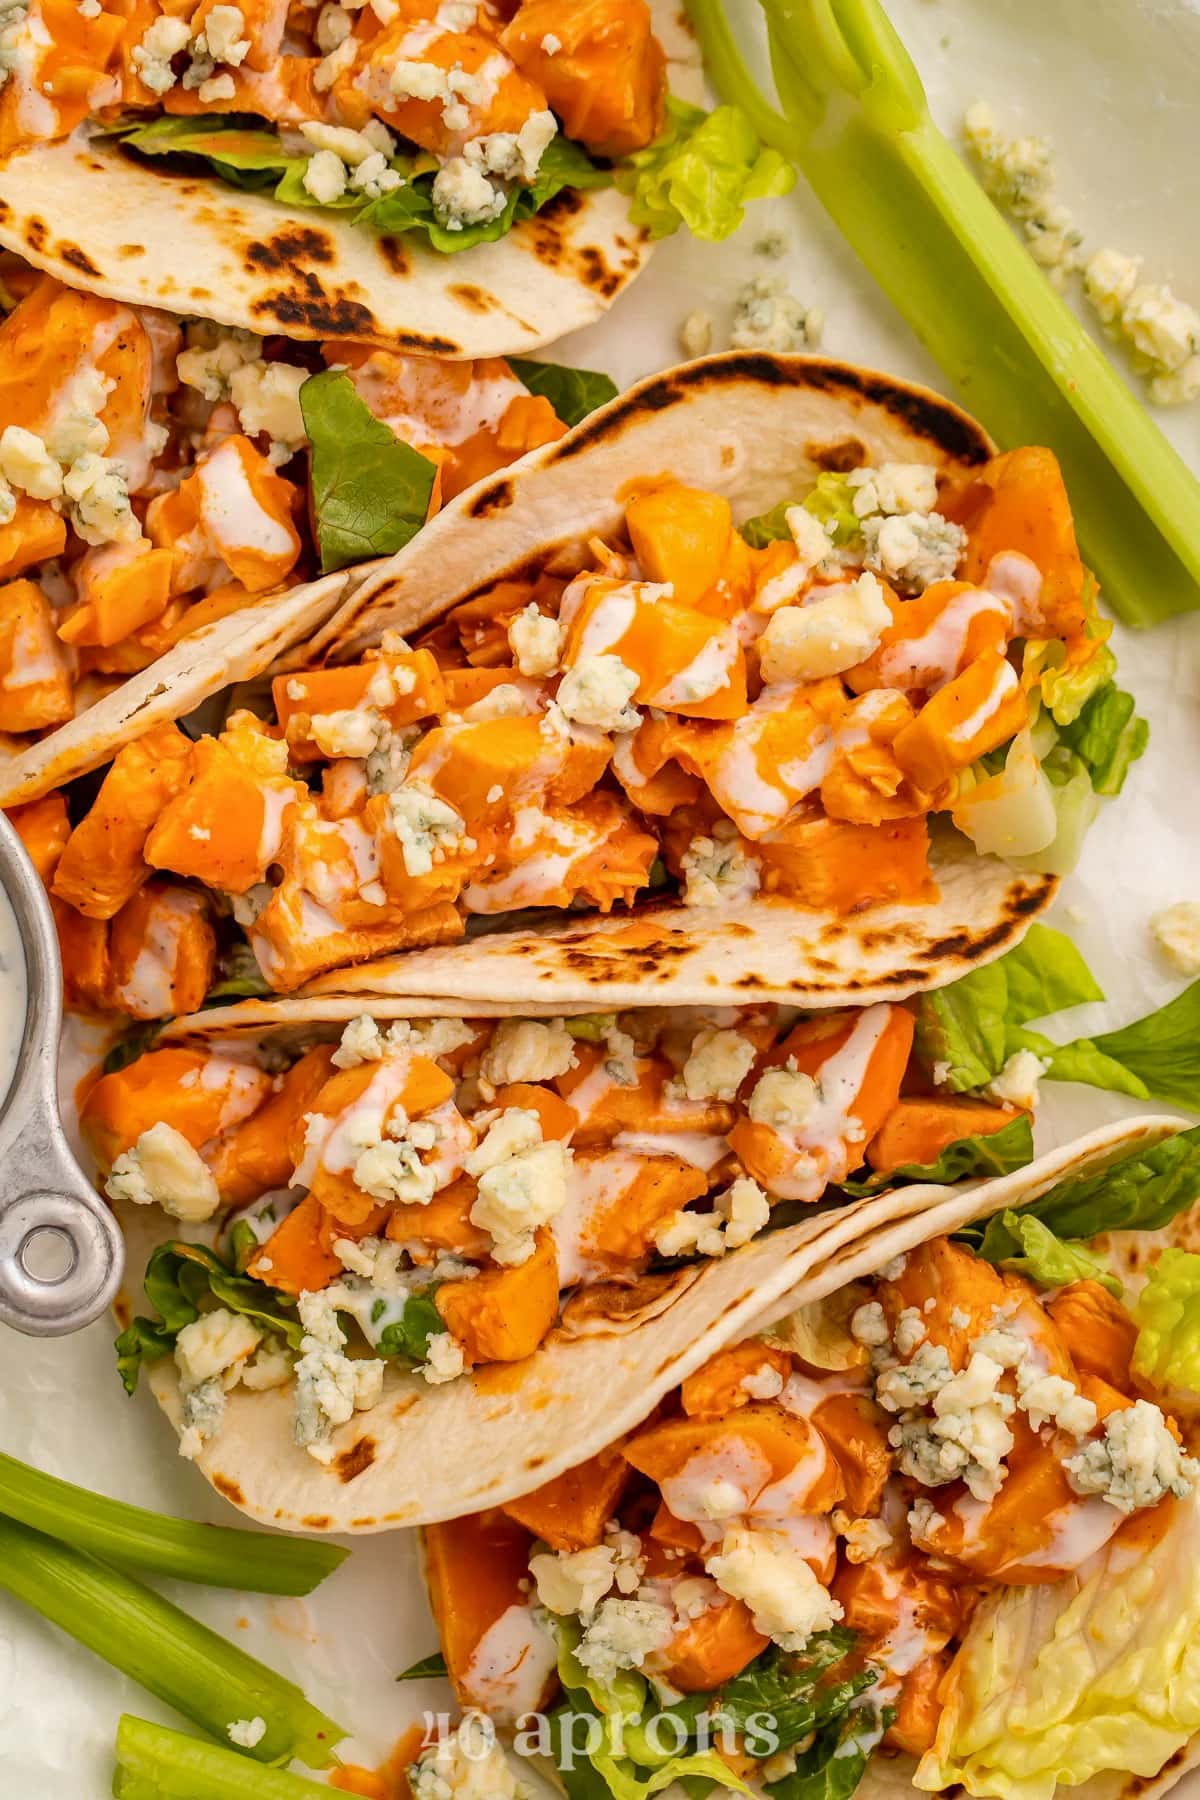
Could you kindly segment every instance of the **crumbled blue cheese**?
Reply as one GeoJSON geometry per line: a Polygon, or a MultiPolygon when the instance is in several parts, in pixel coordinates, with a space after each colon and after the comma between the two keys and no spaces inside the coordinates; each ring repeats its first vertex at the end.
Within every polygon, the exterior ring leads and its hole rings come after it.
{"type": "Polygon", "coordinates": [[[1043,1372],[1023,1358],[1017,1370],[1018,1406],[1027,1414],[1030,1424],[1035,1430],[1048,1423],[1076,1437],[1084,1437],[1093,1430],[1097,1422],[1097,1408],[1065,1377],[1043,1372]]]}
{"type": "Polygon", "coordinates": [[[63,472],[57,459],[51,455],[43,439],[23,427],[9,424],[0,435],[0,474],[8,484],[34,499],[51,500],[61,496],[63,489],[63,472]]]}
{"type": "Polygon", "coordinates": [[[518,1782],[488,1719],[472,1709],[455,1729],[424,1750],[406,1773],[415,1800],[526,1800],[531,1790],[518,1782]]]}
{"type": "Polygon", "coordinates": [[[508,640],[520,673],[527,677],[536,678],[554,673],[559,665],[564,631],[559,621],[542,613],[535,604],[530,603],[511,622],[508,629],[508,640]]]}
{"type": "Polygon", "coordinates": [[[193,56],[199,58],[207,57],[216,63],[237,69],[245,60],[251,47],[249,37],[245,35],[245,20],[239,7],[228,4],[219,4],[211,8],[204,21],[203,30],[194,40],[193,56]]]}
{"type": "Polygon", "coordinates": [[[185,329],[186,348],[176,356],[176,372],[181,383],[198,391],[203,398],[213,403],[229,398],[231,378],[240,368],[262,362],[262,339],[251,332],[240,329],[224,329],[206,320],[188,323],[185,329]]]}
{"type": "Polygon", "coordinates": [[[157,1204],[172,1216],[192,1223],[209,1219],[217,1210],[220,1199],[216,1181],[196,1150],[175,1128],[162,1121],[142,1132],[133,1147],[116,1158],[104,1188],[110,1199],[142,1205],[157,1204]]]}
{"type": "Polygon", "coordinates": [[[847,1560],[853,1564],[865,1563],[893,1546],[894,1540],[892,1533],[882,1518],[855,1518],[835,1508],[830,1519],[834,1529],[844,1541],[847,1560]]]}
{"type": "Polygon", "coordinates": [[[294,1440],[319,1461],[326,1462],[332,1458],[330,1439],[335,1428],[351,1419],[355,1411],[370,1409],[381,1397],[385,1364],[379,1359],[350,1359],[343,1352],[347,1340],[337,1321],[333,1295],[327,1290],[300,1294],[298,1302],[301,1323],[304,1328],[300,1356],[295,1365],[296,1388],[293,1419],[294,1440]]]}
{"type": "Polygon", "coordinates": [[[748,1110],[751,1120],[782,1132],[798,1130],[807,1122],[818,1100],[818,1086],[811,1077],[790,1067],[768,1069],[760,1078],[749,1097],[748,1110]]]}
{"type": "Polygon", "coordinates": [[[707,310],[697,308],[688,313],[682,322],[679,333],[680,343],[684,353],[689,358],[696,358],[708,354],[713,345],[713,317],[707,310]]]}
{"type": "Polygon", "coordinates": [[[185,1389],[181,1396],[181,1428],[179,1438],[179,1454],[189,1460],[194,1460],[200,1453],[205,1442],[217,1434],[224,1419],[225,1407],[225,1387],[221,1376],[216,1376],[195,1387],[185,1389]]]}
{"type": "Polygon", "coordinates": [[[353,21],[350,13],[336,0],[325,0],[317,16],[314,36],[318,50],[325,56],[339,48],[350,37],[353,30],[353,21]]]}
{"type": "Polygon", "coordinates": [[[1039,1103],[1039,1080],[1048,1067],[1048,1063],[1029,1050],[1019,1050],[1009,1057],[998,1074],[986,1087],[987,1094],[1000,1101],[1031,1111],[1035,1111],[1039,1103]]]}
{"type": "Polygon", "coordinates": [[[309,159],[302,178],[302,186],[319,204],[332,205],[342,198],[348,185],[348,172],[341,160],[333,151],[320,150],[309,159]]]}
{"type": "Polygon", "coordinates": [[[1169,1430],[1160,1408],[1140,1398],[1130,1407],[1113,1412],[1104,1420],[1103,1437],[1088,1442],[1078,1454],[1063,1463],[1072,1489],[1080,1495],[1096,1494],[1125,1514],[1154,1505],[1165,1496],[1186,1497],[1200,1479],[1200,1462],[1184,1454],[1169,1430]]]}
{"type": "Polygon", "coordinates": [[[486,1168],[478,1177],[478,1192],[470,1210],[470,1220],[492,1237],[492,1259],[504,1266],[518,1266],[534,1254],[536,1231],[560,1213],[567,1201],[567,1175],[570,1153],[560,1141],[549,1141],[525,1147],[486,1168]]]}
{"type": "Polygon", "coordinates": [[[966,533],[962,527],[934,512],[927,514],[911,512],[897,515],[874,515],[863,520],[864,562],[867,568],[881,575],[903,593],[918,594],[937,581],[951,579],[966,548],[966,533]]]}
{"type": "Polygon", "coordinates": [[[482,1059],[480,1072],[485,1081],[495,1086],[521,1082],[543,1082],[550,1081],[576,1067],[578,1061],[575,1044],[561,1019],[542,1021],[512,1019],[500,1021],[482,1059]]]}
{"type": "Polygon", "coordinates": [[[643,1570],[639,1540],[630,1533],[611,1531],[607,1542],[575,1552],[550,1552],[538,1554],[530,1558],[530,1572],[534,1579],[539,1602],[557,1616],[591,1619],[601,1602],[615,1587],[620,1595],[627,1597],[638,1592],[643,1570]]]}
{"type": "Polygon", "coordinates": [[[855,1309],[850,1319],[850,1334],[857,1342],[869,1348],[877,1348],[889,1344],[890,1332],[882,1305],[877,1302],[867,1302],[855,1309]]]}
{"type": "Polygon", "coordinates": [[[308,378],[307,369],[282,362],[251,361],[233,369],[229,379],[229,395],[239,415],[242,430],[251,437],[265,435],[270,439],[269,459],[274,467],[288,461],[307,441],[299,393],[308,378]]]}
{"type": "Polygon", "coordinates": [[[878,579],[868,571],[853,581],[830,589],[826,597],[818,597],[805,606],[783,605],[773,612],[758,643],[763,679],[768,683],[807,682],[838,674],[866,660],[877,648],[882,634],[892,623],[892,614],[878,579]]]}
{"type": "Polygon", "coordinates": [[[341,167],[336,175],[331,162],[320,163],[312,178],[336,200],[349,189],[360,193],[366,198],[377,198],[402,185],[403,177],[389,166],[395,150],[394,139],[382,122],[373,120],[361,131],[314,121],[304,122],[299,130],[316,151],[306,170],[304,184],[317,198],[321,198],[308,176],[321,157],[333,157],[341,167]]]}
{"type": "Polygon", "coordinates": [[[650,1654],[666,1647],[675,1632],[673,1611],[652,1599],[607,1598],[602,1600],[592,1620],[586,1628],[575,1654],[580,1665],[599,1683],[608,1685],[622,1669],[641,1668],[650,1654]]]}
{"type": "Polygon", "coordinates": [[[804,306],[778,278],[757,275],[743,286],[737,296],[730,340],[732,348],[780,352],[799,351],[819,343],[824,321],[820,309],[804,306]]]}
{"type": "Polygon", "coordinates": [[[689,1100],[714,1099],[731,1102],[758,1055],[754,1043],[734,1029],[703,1028],[694,1038],[680,1077],[682,1089],[689,1100]]]}
{"type": "Polygon", "coordinates": [[[181,1329],[176,1340],[174,1357],[184,1387],[195,1387],[225,1373],[249,1357],[261,1341],[264,1333],[246,1316],[223,1307],[202,1315],[181,1329]]]}
{"type": "Polygon", "coordinates": [[[694,1253],[717,1258],[749,1242],[770,1222],[770,1204],[762,1189],[749,1177],[740,1177],[726,1190],[715,1197],[712,1211],[678,1210],[655,1229],[654,1242],[661,1255],[671,1257],[694,1253]]]}
{"type": "Polygon", "coordinates": [[[731,821],[717,820],[708,834],[698,835],[691,840],[681,860],[681,871],[685,884],[684,900],[689,905],[711,907],[731,905],[752,898],[760,886],[759,864],[747,851],[738,831],[731,821]]]}
{"type": "Polygon", "coordinates": [[[530,113],[518,132],[497,132],[465,142],[462,153],[465,160],[485,174],[524,184],[532,183],[537,175],[544,152],[557,134],[557,120],[549,110],[538,110],[530,113]]]}
{"type": "Polygon", "coordinates": [[[802,1651],[814,1633],[826,1630],[844,1616],[842,1607],[816,1577],[808,1563],[782,1533],[735,1526],[725,1533],[720,1552],[707,1558],[706,1567],[723,1591],[749,1607],[757,1630],[787,1651],[802,1651]]]}
{"type": "Polygon", "coordinates": [[[1084,290],[1110,336],[1125,343],[1139,372],[1148,378],[1151,398],[1161,405],[1184,404],[1200,394],[1200,313],[1164,284],[1141,282],[1142,260],[1106,247],[1090,259],[1084,273],[1084,290]]]}
{"type": "Polygon", "coordinates": [[[448,1330],[430,1335],[427,1344],[426,1359],[418,1371],[429,1385],[440,1385],[456,1379],[465,1372],[466,1366],[464,1347],[448,1330]]]}
{"type": "Polygon", "coordinates": [[[189,47],[191,40],[190,26],[185,20],[164,14],[153,21],[132,51],[132,59],[138,78],[153,94],[162,95],[175,85],[178,77],[172,67],[173,58],[189,47]]]}
{"type": "Polygon", "coordinates": [[[449,159],[438,171],[433,183],[432,198],[435,211],[444,227],[451,231],[461,230],[466,226],[490,222],[503,213],[508,200],[503,189],[493,186],[481,169],[460,155],[449,159]]]}
{"type": "Polygon", "coordinates": [[[265,1719],[261,1716],[257,1715],[249,1719],[239,1719],[229,1722],[226,1728],[228,1737],[232,1743],[241,1748],[252,1749],[260,1743],[266,1734],[267,1728],[265,1719]]]}
{"type": "Polygon", "coordinates": [[[964,123],[966,141],[978,163],[984,188],[1019,224],[1030,253],[1057,286],[1062,286],[1067,275],[1078,266],[1082,235],[1075,225],[1069,209],[1056,198],[1052,151],[1047,139],[1029,135],[1007,136],[998,129],[993,109],[986,102],[976,101],[967,111],[964,123]]]}
{"type": "Polygon", "coordinates": [[[889,515],[934,512],[937,502],[937,470],[932,466],[915,463],[887,463],[874,467],[865,467],[848,472],[846,481],[853,494],[852,507],[860,519],[878,513],[889,515]]]}
{"type": "Polygon", "coordinates": [[[1200,903],[1183,900],[1156,913],[1151,920],[1151,930],[1157,942],[1173,966],[1189,978],[1200,974],[1200,903]]]}
{"type": "Polygon", "coordinates": [[[586,655],[565,674],[558,689],[557,704],[567,719],[602,730],[623,732],[636,729],[641,721],[640,712],[629,703],[639,684],[639,676],[614,654],[586,655]]]}
{"type": "Polygon", "coordinates": [[[448,803],[416,783],[406,783],[391,794],[389,800],[391,828],[402,848],[405,870],[410,877],[417,878],[431,874],[435,864],[459,849],[470,850],[475,848],[474,840],[466,835],[465,821],[448,803]]]}

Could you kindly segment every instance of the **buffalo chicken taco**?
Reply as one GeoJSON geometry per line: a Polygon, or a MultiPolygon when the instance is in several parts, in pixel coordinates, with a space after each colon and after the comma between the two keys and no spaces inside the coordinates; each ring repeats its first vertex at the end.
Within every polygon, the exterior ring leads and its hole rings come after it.
{"type": "Polygon", "coordinates": [[[1200,1278],[1200,1257],[1158,1241],[1131,1282],[1126,1232],[1084,1244],[1092,1225],[1178,1225],[1200,1185],[1194,1132],[1123,1150],[1106,1168],[1069,1172],[1034,1201],[964,1226],[972,1200],[932,1210],[942,1230],[900,1250],[885,1230],[873,1241],[873,1273],[786,1314],[766,1332],[716,1351],[636,1427],[583,1464],[501,1506],[426,1528],[426,1575],[446,1668],[467,1718],[424,1748],[408,1775],[415,1795],[433,1794],[473,1757],[487,1762],[488,1793],[522,1793],[522,1764],[491,1738],[496,1727],[571,1793],[647,1795],[678,1779],[693,1793],[745,1791],[791,1800],[816,1793],[963,1792],[1005,1800],[1047,1800],[1065,1788],[1128,1795],[1167,1788],[1194,1762],[1200,1714],[1196,1659],[1200,1461],[1191,1455],[1197,1370],[1188,1303],[1200,1278]]]}
{"type": "Polygon", "coordinates": [[[867,1238],[879,1222],[914,1215],[983,1177],[1006,1179],[1030,1162],[1036,1086],[1019,1091],[1020,1062],[978,1092],[938,1092],[936,1014],[883,1002],[802,1016],[794,1008],[652,1009],[620,1015],[382,1020],[362,1014],[331,1042],[310,1025],[249,1040],[222,1036],[176,1038],[108,1069],[86,1096],[80,1123],[157,1317],[125,1315],[119,1363],[131,1389],[143,1364],[180,1430],[184,1452],[261,1516],[371,1526],[464,1511],[496,1454],[473,1440],[503,1395],[512,1416],[553,1430],[556,1457],[603,1425],[610,1384],[597,1383],[590,1417],[552,1413],[576,1387],[588,1344],[610,1336],[625,1344],[633,1379],[645,1329],[674,1322],[682,1355],[714,1331],[719,1341],[843,1246],[867,1238]],[[472,1439],[471,1455],[433,1479],[409,1440],[428,1431],[472,1439]],[[276,1450],[260,1465],[251,1446],[272,1440],[276,1450]]]}
{"type": "Polygon", "coordinates": [[[365,579],[316,636],[322,666],[293,650],[267,701],[189,743],[176,731],[124,747],[69,837],[51,884],[57,897],[100,931],[146,883],[182,890],[207,919],[232,914],[257,967],[262,992],[460,997],[512,1007],[534,1000],[579,1007],[794,996],[818,1004],[857,991],[866,999],[938,985],[1015,942],[1071,863],[1101,794],[1116,792],[1145,735],[1120,689],[1053,456],[1035,448],[992,457],[978,428],[944,401],[861,372],[806,358],[725,356],[654,379],[507,471],[461,494],[396,561],[365,579]],[[531,908],[550,909],[539,931],[496,933],[531,908]],[[382,961],[417,945],[455,945],[382,961]]]}
{"type": "Polygon", "coordinates": [[[640,270],[655,239],[688,222],[701,236],[723,237],[741,222],[744,201],[789,189],[794,177],[778,152],[763,151],[746,120],[731,106],[708,115],[696,106],[699,56],[678,8],[648,0],[371,0],[367,5],[140,1],[106,0],[84,15],[68,0],[21,0],[0,19],[0,153],[6,204],[0,238],[51,272],[123,301],[205,312],[231,326],[310,339],[353,340],[430,356],[466,358],[527,350],[594,320],[640,270]]]}
{"type": "Polygon", "coordinates": [[[326,618],[351,585],[344,566],[407,541],[439,506],[476,480],[567,429],[544,394],[534,394],[503,361],[443,365],[356,345],[302,346],[80,293],[9,258],[2,269],[7,313],[0,326],[0,728],[9,756],[0,769],[0,795],[8,802],[78,771],[77,743],[104,761],[129,737],[176,716],[229,680],[249,679],[326,618]],[[356,476],[359,513],[375,505],[374,541],[346,524],[345,467],[371,456],[375,467],[356,476]]]}

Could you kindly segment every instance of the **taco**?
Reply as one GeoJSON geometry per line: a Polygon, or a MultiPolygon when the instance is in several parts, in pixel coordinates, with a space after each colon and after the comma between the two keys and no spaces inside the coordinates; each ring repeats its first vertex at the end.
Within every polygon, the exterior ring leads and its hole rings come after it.
{"type": "Polygon", "coordinates": [[[250,679],[315,630],[354,585],[346,566],[407,542],[437,507],[477,480],[566,430],[544,391],[535,394],[502,360],[443,365],[354,344],[300,346],[79,292],[13,258],[1,258],[0,271],[7,314],[0,325],[0,728],[9,756],[0,770],[0,797],[7,805],[79,773],[81,742],[102,761],[138,732],[175,719],[226,683],[250,679]],[[345,503],[346,467],[354,469],[354,511],[345,503]]]}
{"type": "Polygon", "coordinates": [[[884,997],[939,985],[1015,943],[1070,866],[1101,793],[1116,792],[1145,735],[1120,689],[1053,455],[1033,448],[991,458],[986,437],[962,412],[922,390],[819,359],[732,354],[653,378],[508,470],[458,495],[400,557],[367,577],[303,651],[290,652],[258,714],[242,708],[180,755],[180,784],[151,802],[142,747],[126,745],[70,838],[52,885],[60,900],[101,926],[152,873],[240,922],[264,990],[604,1008],[653,1002],[884,997]],[[99,845],[119,845],[120,870],[91,873],[99,845]],[[547,909],[532,930],[503,932],[529,907],[547,909]]]}
{"type": "MultiPolygon", "coordinates": [[[[1048,1800],[1065,1789],[1114,1798],[1166,1791],[1199,1757],[1200,1461],[1195,1458],[1197,1364],[1194,1320],[1200,1257],[1166,1246],[1164,1225],[1200,1193],[1198,1133],[1165,1138],[1133,1125],[1063,1155],[1051,1186],[1048,1166],[953,1199],[842,1254],[841,1286],[830,1263],[769,1327],[690,1362],[672,1391],[580,1464],[516,1498],[425,1529],[426,1577],[442,1650],[411,1673],[447,1672],[466,1718],[430,1731],[408,1779],[416,1797],[438,1793],[466,1763],[481,1792],[516,1796],[523,1763],[496,1742],[496,1729],[571,1795],[605,1792],[639,1800],[678,1780],[690,1794],[748,1792],[777,1798],[958,1792],[1004,1800],[1048,1800]],[[1123,1291],[1093,1225],[1158,1226],[1155,1257],[1123,1291]]],[[[655,1323],[640,1346],[655,1370],[664,1334],[655,1323]]]]}
{"type": "Polygon", "coordinates": [[[259,1516],[368,1529],[469,1510],[474,1496],[521,1480],[524,1463],[511,1464],[513,1421],[524,1417],[550,1475],[602,1442],[610,1407],[638,1407],[663,1370],[734,1333],[843,1246],[977,1184],[1030,1163],[1036,1089],[939,1093],[922,1022],[910,1006],[884,1003],[799,1016],[794,1008],[654,1009],[604,1016],[354,1020],[339,1037],[311,1027],[230,1040],[215,1013],[207,1040],[195,1031],[113,1064],[86,1096],[80,1127],[128,1235],[131,1282],[140,1270],[157,1316],[125,1317],[119,1362],[131,1387],[143,1363],[202,1470],[259,1516]],[[583,1398],[576,1372],[608,1341],[620,1360],[583,1398]],[[426,1432],[471,1444],[435,1476],[427,1468],[426,1432]],[[643,1347],[650,1328],[679,1334],[670,1358],[643,1347]],[[260,1466],[249,1447],[271,1444],[260,1466]]]}
{"type": "Polygon", "coordinates": [[[4,197],[0,241],[61,278],[120,301],[206,315],[257,333],[360,342],[429,356],[470,358],[531,350],[596,319],[640,270],[656,238],[686,219],[702,236],[723,237],[742,220],[743,201],[790,188],[795,175],[731,107],[701,112],[699,55],[679,8],[648,0],[379,0],[360,6],[212,0],[109,0],[85,16],[68,0],[18,0],[0,20],[0,164],[4,197]]]}

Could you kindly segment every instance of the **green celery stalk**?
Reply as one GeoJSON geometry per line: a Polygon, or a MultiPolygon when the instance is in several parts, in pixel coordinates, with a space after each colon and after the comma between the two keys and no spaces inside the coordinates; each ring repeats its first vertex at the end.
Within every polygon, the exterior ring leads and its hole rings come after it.
{"type": "Polygon", "coordinates": [[[350,1552],[326,1543],[178,1520],[96,1494],[32,1468],[0,1452],[0,1513],[113,1564],[171,1578],[216,1587],[292,1596],[307,1596],[350,1552]]]}
{"type": "Polygon", "coordinates": [[[763,140],[793,158],[843,234],[970,407],[1003,445],[1042,443],[1054,449],[1064,468],[1085,555],[1100,577],[1112,609],[1130,625],[1147,626],[1200,605],[1200,485],[1028,254],[930,118],[919,75],[877,0],[764,0],[774,76],[786,119],[772,110],[756,87],[723,16],[720,0],[687,0],[716,87],[748,113],[763,140]]]}
{"type": "Polygon", "coordinates": [[[345,1730],[308,1703],[302,1691],[133,1578],[15,1521],[0,1517],[0,1586],[220,1741],[228,1742],[227,1728],[233,1721],[263,1717],[267,1732],[248,1754],[265,1763],[297,1759],[312,1767],[327,1767],[345,1730]]]}
{"type": "Polygon", "coordinates": [[[329,1788],[278,1768],[266,1768],[241,1754],[203,1740],[196,1739],[130,1715],[121,1716],[116,1739],[116,1765],[112,1791],[117,1800],[313,1800],[331,1793],[329,1788]]]}

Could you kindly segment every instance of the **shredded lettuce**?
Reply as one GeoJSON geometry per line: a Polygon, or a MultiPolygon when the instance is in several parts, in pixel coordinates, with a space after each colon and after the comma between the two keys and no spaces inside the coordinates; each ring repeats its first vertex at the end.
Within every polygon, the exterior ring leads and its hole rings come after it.
{"type": "Polygon", "coordinates": [[[1032,1125],[1027,1114],[1021,1113],[996,1132],[965,1137],[948,1145],[934,1162],[925,1165],[911,1164],[901,1165],[885,1174],[875,1174],[858,1182],[839,1183],[843,1191],[855,1197],[868,1196],[903,1183],[951,1184],[975,1176],[997,1177],[1027,1165],[1033,1158],[1032,1125]]]}
{"type": "Polygon", "coordinates": [[[127,1393],[135,1393],[142,1367],[172,1354],[179,1331],[199,1317],[203,1302],[210,1297],[228,1310],[244,1314],[295,1349],[300,1347],[301,1328],[294,1309],[275,1289],[237,1272],[205,1246],[172,1240],[155,1248],[150,1258],[144,1280],[145,1293],[159,1315],[156,1321],[139,1315],[115,1340],[118,1370],[127,1393]]]}
{"type": "Polygon", "coordinates": [[[765,1791],[774,1800],[848,1800],[860,1784],[871,1756],[894,1717],[894,1710],[861,1703],[818,1732],[812,1744],[798,1754],[794,1772],[779,1781],[766,1784],[765,1791]]]}
{"type": "Polygon", "coordinates": [[[1030,1048],[1047,1060],[1049,1079],[1080,1082],[1105,1090],[1125,1093],[1137,1099],[1155,1099],[1196,1111],[1200,1102],[1200,981],[1196,981],[1158,1010],[1115,1031],[1057,1046],[1039,1033],[1023,1031],[1013,1034],[1014,1046],[1030,1048]]]}
{"type": "Polygon", "coordinates": [[[303,184],[309,156],[288,154],[274,131],[248,126],[233,118],[211,115],[200,119],[168,117],[141,124],[122,134],[124,146],[142,155],[182,157],[207,164],[223,181],[237,187],[270,193],[284,205],[348,214],[353,222],[388,237],[418,232],[435,251],[450,254],[505,236],[515,223],[540,211],[565,188],[583,190],[609,186],[612,172],[598,165],[581,146],[559,134],[546,148],[534,181],[511,189],[505,209],[494,219],[453,230],[435,208],[432,193],[437,160],[422,152],[393,156],[390,167],[402,177],[402,185],[374,200],[351,188],[331,203],[318,200],[303,184]]]}
{"type": "Polygon", "coordinates": [[[1001,1262],[1021,1240],[1019,1222],[1032,1217],[1064,1243],[1092,1239],[1104,1231],[1160,1229],[1200,1197],[1200,1126],[1171,1135],[1150,1148],[1141,1148],[1099,1170],[1066,1177],[1029,1205],[963,1230],[959,1235],[976,1246],[988,1261],[1001,1262]]]}
{"type": "Polygon", "coordinates": [[[440,1283],[436,1282],[406,1298],[400,1318],[389,1323],[383,1331],[376,1347],[379,1355],[397,1356],[420,1364],[428,1359],[430,1337],[445,1332],[446,1326],[433,1300],[440,1283]]]}
{"type": "Polygon", "coordinates": [[[858,1633],[837,1625],[814,1635],[801,1652],[785,1652],[774,1646],[761,1653],[740,1673],[709,1698],[715,1702],[715,1718],[727,1720],[734,1729],[743,1732],[755,1717],[770,1717],[782,1751],[790,1748],[812,1733],[843,1717],[856,1697],[878,1680],[878,1671],[870,1665],[855,1667],[848,1660],[858,1641],[858,1633]]]}
{"type": "Polygon", "coordinates": [[[300,389],[300,403],[311,448],[312,507],[323,572],[330,572],[371,557],[390,555],[407,544],[426,522],[437,467],[400,439],[388,425],[374,417],[343,370],[330,369],[310,377],[300,389]]]}
{"type": "Polygon", "coordinates": [[[1200,1729],[1200,1501],[1195,1497],[1178,1507],[1163,1538],[1131,1555],[1118,1539],[1091,1564],[1085,1580],[994,1589],[978,1607],[951,1671],[935,1744],[919,1764],[914,1784],[930,1792],[962,1785],[968,1793],[1006,1800],[1047,1800],[1109,1771],[1151,1779],[1200,1729]]]}
{"type": "Polygon", "coordinates": [[[1118,1297],[1123,1285],[1110,1272],[1104,1261],[1083,1243],[1060,1238],[1034,1214],[1007,1210],[989,1220],[979,1252],[985,1260],[1019,1272],[1043,1287],[1060,1287],[1079,1280],[1094,1280],[1118,1297]]]}
{"type": "Polygon", "coordinates": [[[1075,719],[1060,730],[1064,744],[1078,756],[1087,768],[1095,793],[1104,796],[1119,795],[1131,765],[1143,755],[1149,740],[1149,723],[1136,715],[1136,704],[1132,696],[1110,681],[1089,697],[1075,719]]]}
{"type": "Polygon", "coordinates": [[[667,103],[667,124],[663,135],[650,146],[629,156],[616,170],[617,188],[632,198],[630,220],[655,239],[667,238],[683,224],[698,238],[713,242],[730,236],[743,222],[745,205],[753,200],[788,193],[795,184],[795,171],[778,151],[763,146],[745,114],[735,106],[720,106],[711,113],[671,97],[667,103]]]}
{"type": "Polygon", "coordinates": [[[721,0],[687,0],[711,78],[722,98],[743,108],[761,139],[797,162],[811,188],[865,265],[993,434],[1003,444],[1053,444],[1062,463],[1085,551],[1115,609],[1127,622],[1146,625],[1200,605],[1200,490],[1193,475],[1051,285],[935,125],[916,69],[877,0],[764,0],[774,77],[784,116],[770,106],[752,76],[721,0]]]}
{"type": "Polygon", "coordinates": [[[1200,1256],[1169,1246],[1149,1268],[1147,1279],[1134,1308],[1139,1330],[1133,1360],[1134,1372],[1156,1388],[1200,1392],[1200,1256]]]}
{"type": "Polygon", "coordinates": [[[824,525],[832,546],[841,547],[853,541],[861,532],[861,522],[853,507],[853,492],[844,475],[824,471],[818,477],[815,485],[802,500],[784,499],[768,512],[748,519],[739,527],[740,534],[751,547],[760,549],[774,541],[786,540],[791,536],[786,514],[793,505],[801,505],[824,525]]]}

